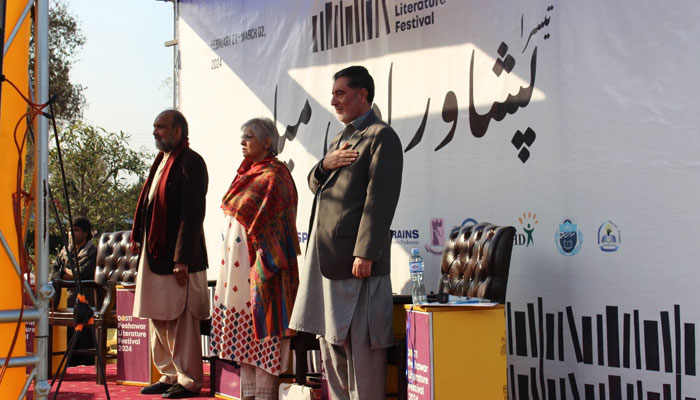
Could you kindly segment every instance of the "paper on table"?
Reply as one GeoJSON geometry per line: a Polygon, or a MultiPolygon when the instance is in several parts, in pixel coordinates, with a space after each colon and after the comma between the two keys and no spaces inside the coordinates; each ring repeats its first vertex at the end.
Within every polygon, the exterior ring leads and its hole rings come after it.
{"type": "Polygon", "coordinates": [[[473,297],[466,297],[449,295],[448,302],[446,303],[433,302],[427,303],[422,303],[421,306],[428,306],[432,307],[436,306],[447,307],[452,307],[456,306],[460,307],[464,306],[479,307],[492,307],[498,305],[499,303],[490,301],[490,300],[481,298],[473,297]]]}

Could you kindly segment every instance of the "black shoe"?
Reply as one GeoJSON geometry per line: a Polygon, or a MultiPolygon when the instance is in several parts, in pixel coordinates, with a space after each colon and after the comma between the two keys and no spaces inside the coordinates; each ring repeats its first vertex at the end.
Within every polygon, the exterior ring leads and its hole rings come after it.
{"type": "Polygon", "coordinates": [[[146,386],[142,388],[140,393],[143,394],[162,394],[164,393],[172,387],[174,386],[174,385],[161,382],[156,382],[156,383],[146,386]]]}
{"type": "Polygon", "coordinates": [[[168,398],[177,399],[182,398],[197,397],[200,393],[190,391],[180,384],[178,382],[165,392],[162,395],[163,398],[168,398]]]}

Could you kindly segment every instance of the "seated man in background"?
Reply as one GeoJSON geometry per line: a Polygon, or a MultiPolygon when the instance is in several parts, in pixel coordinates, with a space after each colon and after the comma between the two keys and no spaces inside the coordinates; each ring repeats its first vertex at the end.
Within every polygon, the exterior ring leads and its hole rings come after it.
{"type": "MultiPolygon", "coordinates": [[[[92,241],[93,237],[91,223],[86,217],[79,216],[74,218],[72,228],[69,233],[70,241],[68,248],[63,247],[52,267],[51,280],[57,279],[74,280],[74,275],[69,258],[73,256],[74,247],[77,255],[76,272],[81,280],[93,280],[95,274],[97,250],[92,241]]],[[[75,349],[90,349],[95,347],[90,329],[86,329],[79,333],[75,349]]],[[[94,365],[94,359],[91,355],[73,354],[68,365],[94,365]]],[[[68,288],[67,307],[74,307],[78,293],[75,288],[68,288]]],[[[95,297],[93,291],[85,291],[84,295],[89,304],[95,306],[95,297]]],[[[69,344],[74,331],[73,327],[68,327],[67,338],[69,344]]]]}

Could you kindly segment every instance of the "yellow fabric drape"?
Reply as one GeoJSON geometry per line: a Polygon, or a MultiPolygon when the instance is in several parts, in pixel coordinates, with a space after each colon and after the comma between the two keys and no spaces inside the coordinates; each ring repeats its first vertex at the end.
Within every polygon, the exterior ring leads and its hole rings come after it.
{"type": "MultiPolygon", "coordinates": [[[[26,114],[27,106],[21,96],[5,81],[2,85],[2,96],[0,106],[0,186],[0,229],[14,253],[13,256],[18,259],[17,247],[18,243],[13,214],[12,195],[16,190],[18,161],[21,156],[17,152],[13,137],[16,123],[26,114]]],[[[27,17],[20,28],[3,60],[3,74],[10,80],[28,97],[28,52],[30,28],[30,18],[27,17]]],[[[0,288],[0,310],[18,309],[22,303],[20,281],[4,249],[0,248],[0,288]]],[[[9,368],[0,386],[3,398],[17,398],[25,382],[25,368],[9,368]]],[[[18,21],[27,1],[8,1],[6,8],[6,33],[3,43],[5,43],[18,21]]],[[[6,357],[15,331],[15,324],[0,324],[0,357],[6,357]]],[[[22,326],[13,355],[20,356],[26,354],[24,326],[22,326]]],[[[19,136],[25,132],[26,125],[23,120],[17,130],[19,136]]]]}

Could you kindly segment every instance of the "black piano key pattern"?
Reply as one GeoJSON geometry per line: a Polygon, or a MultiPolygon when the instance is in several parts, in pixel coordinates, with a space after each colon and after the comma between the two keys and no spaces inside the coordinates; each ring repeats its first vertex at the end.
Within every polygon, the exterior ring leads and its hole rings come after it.
{"type": "Polygon", "coordinates": [[[543,298],[538,298],[536,309],[534,303],[527,303],[524,310],[514,309],[509,301],[506,305],[506,325],[508,340],[507,347],[511,363],[508,368],[509,386],[509,400],[552,400],[556,399],[593,400],[697,400],[683,392],[683,376],[696,376],[695,354],[696,350],[696,324],[682,320],[680,305],[674,305],[673,311],[660,311],[658,319],[641,320],[639,310],[621,310],[616,306],[606,306],[604,312],[593,316],[577,315],[570,305],[564,311],[543,312],[543,298]],[[594,365],[622,369],[616,374],[609,374],[606,382],[577,382],[576,374],[570,371],[565,378],[545,377],[545,363],[568,362],[564,347],[569,347],[576,362],[585,365],[594,365]],[[657,372],[667,376],[674,374],[675,384],[658,384],[654,387],[634,373],[635,370],[657,372]],[[529,367],[521,372],[512,362],[512,357],[525,357],[538,360],[538,367],[529,367]]]}
{"type": "Polygon", "coordinates": [[[335,2],[325,2],[322,11],[312,17],[311,25],[312,29],[313,51],[315,53],[369,40],[379,37],[381,30],[387,35],[391,33],[386,0],[342,0],[335,2]]]}

